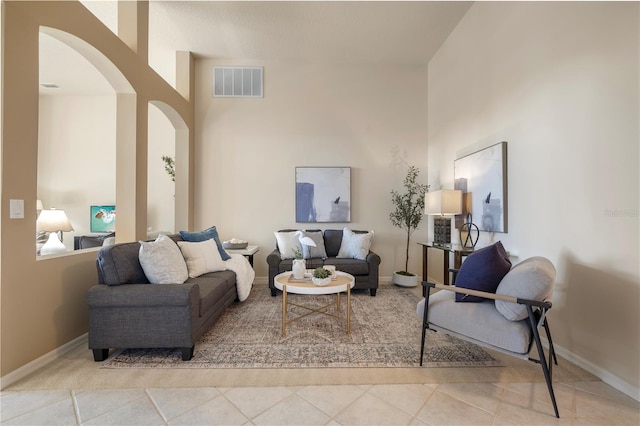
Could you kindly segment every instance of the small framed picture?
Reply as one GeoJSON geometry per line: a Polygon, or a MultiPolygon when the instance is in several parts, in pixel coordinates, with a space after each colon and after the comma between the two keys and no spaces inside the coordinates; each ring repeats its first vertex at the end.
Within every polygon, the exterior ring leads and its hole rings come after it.
{"type": "Polygon", "coordinates": [[[96,205],[92,205],[90,208],[90,231],[96,233],[108,233],[115,232],[116,222],[116,209],[114,205],[104,205],[100,206],[96,205]]]}

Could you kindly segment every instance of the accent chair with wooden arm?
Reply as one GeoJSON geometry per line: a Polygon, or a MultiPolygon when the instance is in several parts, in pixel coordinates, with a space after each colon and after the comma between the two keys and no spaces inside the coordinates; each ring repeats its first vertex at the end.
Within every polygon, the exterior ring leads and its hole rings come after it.
{"type": "Polygon", "coordinates": [[[487,348],[520,358],[535,362],[541,365],[555,414],[559,419],[559,414],[552,382],[552,359],[557,365],[557,360],[546,315],[552,307],[551,296],[555,279],[555,268],[548,259],[541,257],[532,257],[514,266],[501,280],[495,294],[487,292],[426,282],[421,282],[426,291],[426,297],[417,304],[417,316],[423,320],[420,365],[423,361],[425,339],[427,330],[444,332],[487,348]],[[467,294],[484,298],[484,300],[476,303],[456,302],[455,293],[467,294]],[[547,363],[539,332],[540,327],[544,328],[549,346],[549,358],[547,363]],[[529,354],[535,342],[538,358],[531,358],[529,354]]]}

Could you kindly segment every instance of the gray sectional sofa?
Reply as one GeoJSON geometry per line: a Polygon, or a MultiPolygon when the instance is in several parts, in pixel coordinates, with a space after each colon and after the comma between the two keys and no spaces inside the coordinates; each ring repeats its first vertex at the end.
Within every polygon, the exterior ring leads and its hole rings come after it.
{"type": "MultiPolygon", "coordinates": [[[[98,253],[97,264],[99,284],[90,288],[87,293],[86,300],[89,307],[89,348],[93,350],[94,361],[104,361],[108,356],[110,348],[181,348],[183,361],[192,359],[195,343],[214,323],[231,304],[238,299],[235,273],[228,270],[208,273],[195,278],[189,278],[183,284],[150,284],[139,261],[138,257],[140,245],[137,241],[102,248],[98,253]]],[[[183,239],[178,235],[170,235],[175,242],[183,239]]]]}
{"type": "MultiPolygon", "coordinates": [[[[355,280],[355,284],[354,289],[368,289],[371,295],[375,297],[378,286],[379,274],[379,267],[381,260],[380,256],[370,249],[364,260],[352,258],[337,258],[342,242],[343,234],[343,230],[333,229],[327,229],[322,232],[327,258],[317,257],[306,259],[306,265],[307,269],[313,269],[325,265],[335,265],[337,270],[345,272],[354,276],[355,280]]],[[[269,269],[269,286],[272,296],[276,296],[278,290],[274,286],[274,277],[278,274],[292,269],[293,259],[284,259],[276,243],[276,247],[267,257],[267,261],[269,269]]],[[[297,231],[292,229],[286,229],[277,232],[292,232],[297,231]]],[[[353,233],[365,233],[368,231],[358,231],[354,230],[353,233]]],[[[309,230],[306,232],[320,232],[320,230],[309,230]]]]}

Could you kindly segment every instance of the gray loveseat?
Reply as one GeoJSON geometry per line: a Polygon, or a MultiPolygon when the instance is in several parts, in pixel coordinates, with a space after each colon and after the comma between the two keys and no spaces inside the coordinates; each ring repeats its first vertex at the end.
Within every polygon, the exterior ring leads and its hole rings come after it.
{"type": "MultiPolygon", "coordinates": [[[[319,257],[306,259],[306,265],[307,269],[313,269],[325,265],[335,265],[337,270],[345,272],[354,276],[355,280],[355,284],[354,289],[368,289],[371,295],[375,297],[378,286],[379,274],[379,267],[381,260],[380,256],[373,251],[369,251],[365,260],[361,260],[352,258],[337,258],[341,246],[343,235],[343,230],[329,229],[323,230],[323,238],[327,256],[326,258],[319,257]]],[[[267,261],[269,268],[269,285],[272,297],[277,295],[277,290],[274,284],[274,277],[280,273],[292,270],[293,259],[283,259],[276,242],[276,247],[267,257],[267,261]]],[[[292,229],[286,229],[277,232],[292,232],[297,231],[292,229]]],[[[365,233],[368,231],[358,231],[354,230],[353,233],[365,233]]],[[[321,230],[309,230],[306,232],[318,232],[321,230]]]]}
{"type": "MultiPolygon", "coordinates": [[[[150,284],[139,261],[138,257],[140,245],[137,241],[102,248],[98,253],[97,266],[99,284],[90,288],[87,293],[86,300],[89,307],[89,348],[93,350],[94,361],[102,361],[107,358],[110,348],[181,348],[183,361],[192,359],[195,343],[237,298],[236,274],[230,270],[208,273],[188,280],[182,284],[150,284]]],[[[175,242],[183,239],[178,235],[171,235],[175,242]]]]}

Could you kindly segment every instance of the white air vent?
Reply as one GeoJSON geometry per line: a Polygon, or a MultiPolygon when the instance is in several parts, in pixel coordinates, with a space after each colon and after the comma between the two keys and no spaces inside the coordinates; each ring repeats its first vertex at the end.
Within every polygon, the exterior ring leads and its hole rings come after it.
{"type": "Polygon", "coordinates": [[[263,97],[263,67],[214,67],[214,97],[263,97]]]}

